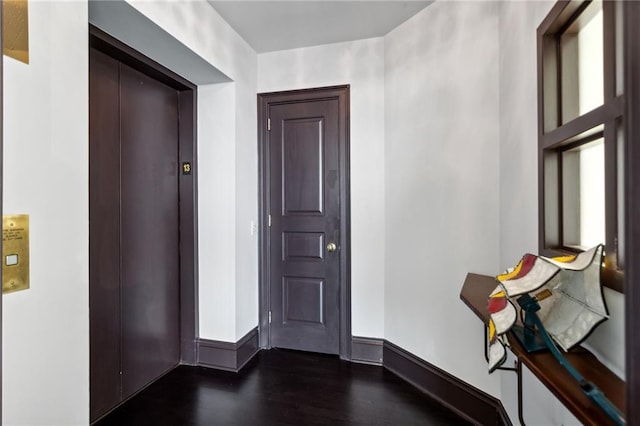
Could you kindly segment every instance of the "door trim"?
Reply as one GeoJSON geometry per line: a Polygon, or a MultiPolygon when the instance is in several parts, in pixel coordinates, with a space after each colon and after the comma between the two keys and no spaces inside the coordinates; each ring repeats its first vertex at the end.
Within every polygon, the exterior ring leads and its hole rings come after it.
{"type": "Polygon", "coordinates": [[[340,166],[340,190],[343,195],[340,205],[340,244],[342,255],[340,261],[340,325],[339,350],[340,358],[351,360],[351,276],[350,193],[350,85],[328,87],[265,93],[258,94],[258,153],[259,185],[259,325],[260,347],[266,349],[271,348],[270,339],[269,308],[270,308],[269,275],[270,242],[268,228],[268,201],[270,197],[269,178],[268,132],[267,128],[269,107],[273,105],[294,103],[304,101],[338,100],[340,111],[339,115],[340,139],[339,144],[340,166]]]}
{"type": "Polygon", "coordinates": [[[89,36],[90,46],[128,65],[177,90],[179,95],[179,122],[178,159],[179,165],[189,161],[191,165],[190,175],[179,175],[178,183],[179,199],[179,208],[180,302],[180,364],[196,365],[196,338],[198,334],[198,300],[198,262],[197,239],[198,232],[197,201],[197,86],[96,27],[89,24],[89,36]]]}

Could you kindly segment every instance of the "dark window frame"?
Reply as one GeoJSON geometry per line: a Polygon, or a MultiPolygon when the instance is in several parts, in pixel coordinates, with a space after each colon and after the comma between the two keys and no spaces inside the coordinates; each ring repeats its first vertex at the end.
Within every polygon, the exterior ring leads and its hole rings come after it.
{"type": "MultiPolygon", "coordinates": [[[[623,51],[624,57],[624,72],[626,99],[625,106],[625,114],[627,118],[625,125],[625,134],[626,142],[624,158],[625,164],[625,196],[627,200],[640,200],[640,161],[640,77],[640,28],[637,24],[640,20],[640,2],[624,2],[623,25],[624,43],[623,51]]],[[[640,303],[640,202],[627,202],[625,206],[625,247],[626,258],[625,281],[625,358],[626,384],[625,401],[640,401],[640,339],[640,317],[636,310],[640,303]]],[[[640,424],[640,403],[626,403],[626,421],[629,425],[640,424]]]]}
{"type": "Polygon", "coordinates": [[[619,148],[618,135],[624,124],[624,94],[617,95],[617,68],[619,64],[616,54],[616,23],[616,7],[623,7],[617,2],[603,1],[603,61],[604,65],[603,104],[563,124],[560,37],[592,1],[559,1],[551,10],[537,30],[538,96],[538,166],[539,201],[539,252],[545,256],[575,254],[578,250],[563,243],[562,206],[562,152],[592,139],[595,134],[602,133],[604,141],[605,159],[605,245],[606,257],[602,277],[603,285],[620,292],[624,292],[624,268],[618,261],[618,255],[621,249],[618,245],[620,229],[618,208],[619,204],[618,153],[619,148]]]}

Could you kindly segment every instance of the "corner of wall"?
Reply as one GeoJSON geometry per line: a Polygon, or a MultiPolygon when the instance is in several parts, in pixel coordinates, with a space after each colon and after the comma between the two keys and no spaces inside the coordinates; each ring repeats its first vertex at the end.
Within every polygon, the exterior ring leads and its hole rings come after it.
{"type": "Polygon", "coordinates": [[[499,262],[499,246],[498,81],[497,4],[486,2],[435,2],[385,36],[385,181],[386,195],[385,338],[467,382],[494,395],[500,395],[499,378],[488,375],[482,354],[482,325],[459,300],[459,292],[467,272],[493,273],[499,262]],[[449,332],[452,328],[456,330],[456,339],[450,339],[449,332]],[[478,353],[477,357],[461,356],[468,353],[478,353]]]}
{"type": "Polygon", "coordinates": [[[257,84],[257,54],[249,48],[242,57],[245,62],[242,80],[236,81],[236,119],[235,124],[236,144],[234,156],[236,164],[236,207],[235,230],[236,246],[235,251],[236,284],[235,295],[236,317],[235,340],[241,338],[258,324],[258,297],[259,293],[258,270],[259,259],[258,258],[259,225],[258,208],[258,159],[257,136],[257,108],[256,104],[257,84]]]}
{"type": "Polygon", "coordinates": [[[235,227],[236,221],[236,162],[229,159],[235,159],[235,128],[236,82],[198,86],[198,165],[199,271],[199,337],[215,340],[228,341],[235,341],[236,308],[235,299],[236,270],[235,265],[236,243],[235,227]]]}

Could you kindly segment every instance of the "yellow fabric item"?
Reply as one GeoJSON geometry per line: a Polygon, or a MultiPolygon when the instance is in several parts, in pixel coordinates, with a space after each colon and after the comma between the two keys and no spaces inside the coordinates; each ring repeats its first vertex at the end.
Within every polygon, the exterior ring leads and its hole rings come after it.
{"type": "Polygon", "coordinates": [[[505,281],[509,280],[518,275],[522,267],[523,263],[521,259],[520,261],[513,271],[503,274],[497,276],[498,281],[505,281]]]}
{"type": "Polygon", "coordinates": [[[494,339],[496,333],[496,329],[492,319],[490,319],[489,322],[489,340],[491,343],[494,339]]]}
{"type": "Polygon", "coordinates": [[[568,255],[570,256],[565,256],[553,257],[552,259],[558,262],[566,263],[573,262],[576,258],[576,256],[574,255],[568,255]]]}
{"type": "Polygon", "coordinates": [[[503,291],[501,291],[491,295],[490,297],[493,298],[497,298],[506,297],[506,293],[503,291]]]}

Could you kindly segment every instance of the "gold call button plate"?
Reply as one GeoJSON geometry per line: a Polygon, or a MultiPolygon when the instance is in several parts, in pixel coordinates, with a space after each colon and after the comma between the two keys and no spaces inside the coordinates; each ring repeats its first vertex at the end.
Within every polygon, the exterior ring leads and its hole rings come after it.
{"type": "Polygon", "coordinates": [[[29,288],[29,215],[3,215],[3,222],[2,264],[3,288],[3,293],[9,293],[29,288]]]}
{"type": "Polygon", "coordinates": [[[29,41],[28,18],[28,0],[1,0],[0,5],[2,8],[2,30],[3,54],[25,63],[29,65],[29,41]]]}

